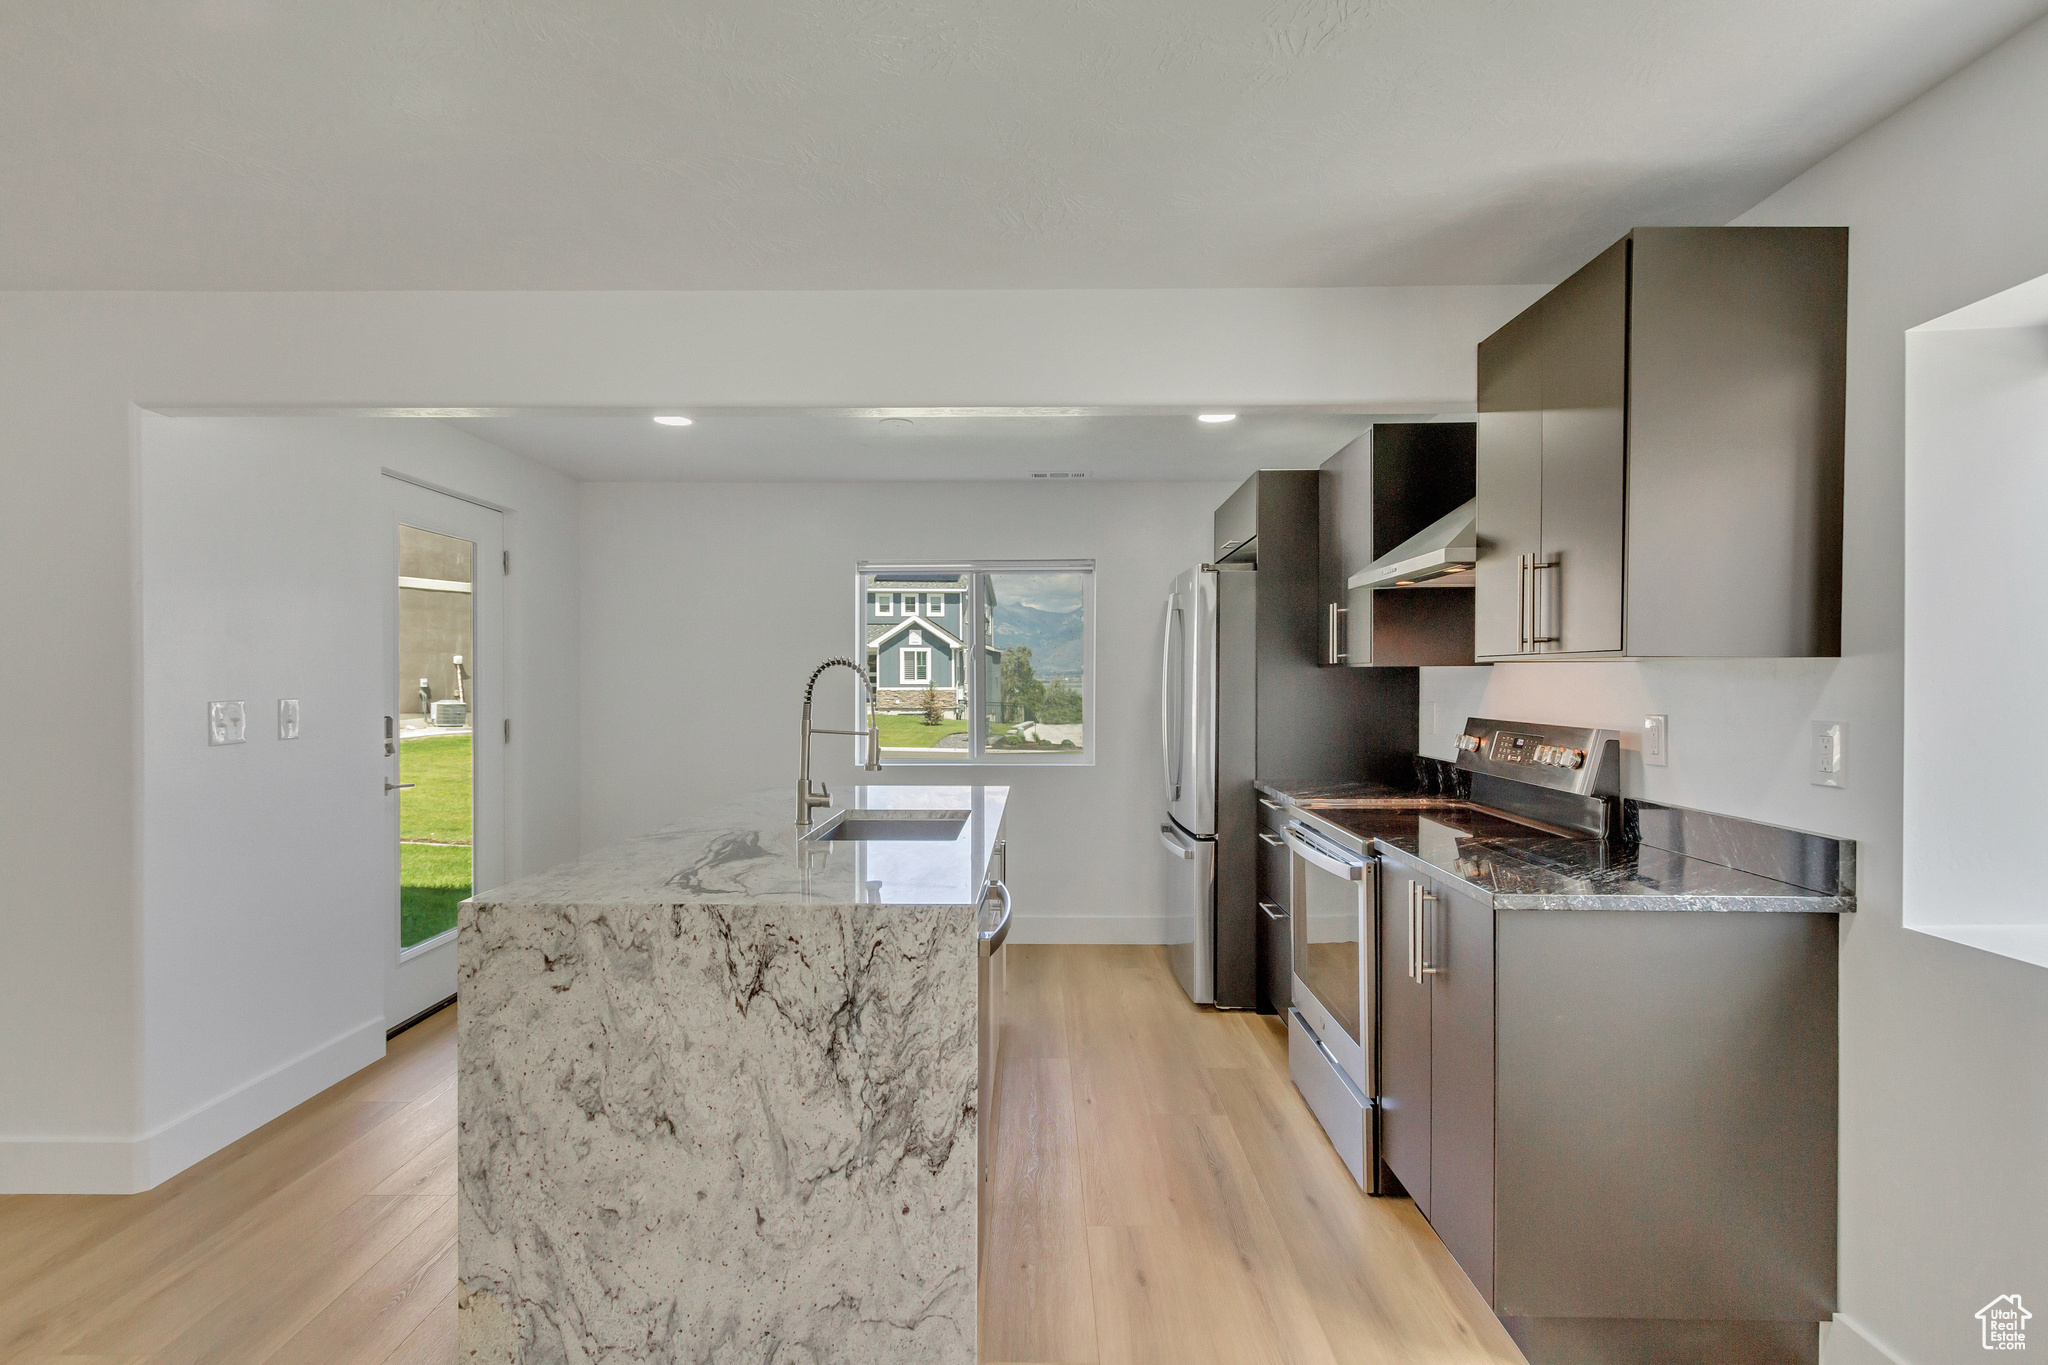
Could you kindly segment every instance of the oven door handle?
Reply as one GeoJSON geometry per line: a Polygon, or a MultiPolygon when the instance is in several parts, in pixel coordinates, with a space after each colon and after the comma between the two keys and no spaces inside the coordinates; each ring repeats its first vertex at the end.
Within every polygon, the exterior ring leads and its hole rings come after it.
{"type": "Polygon", "coordinates": [[[1367,864],[1364,859],[1353,860],[1309,841],[1299,830],[1298,826],[1290,825],[1284,831],[1284,836],[1289,847],[1312,866],[1348,881],[1362,881],[1367,864]]]}

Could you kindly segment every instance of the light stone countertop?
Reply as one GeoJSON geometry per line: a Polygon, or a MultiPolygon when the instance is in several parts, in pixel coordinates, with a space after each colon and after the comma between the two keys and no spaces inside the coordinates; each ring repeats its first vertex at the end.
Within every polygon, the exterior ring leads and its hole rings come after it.
{"type": "Polygon", "coordinates": [[[959,837],[950,841],[799,843],[792,786],[756,792],[707,808],[651,834],[634,838],[473,897],[480,907],[575,904],[739,906],[976,905],[981,899],[1010,792],[1006,786],[873,785],[850,787],[851,802],[814,812],[812,830],[823,829],[840,809],[932,815],[942,811],[967,811],[968,820],[959,837]]]}

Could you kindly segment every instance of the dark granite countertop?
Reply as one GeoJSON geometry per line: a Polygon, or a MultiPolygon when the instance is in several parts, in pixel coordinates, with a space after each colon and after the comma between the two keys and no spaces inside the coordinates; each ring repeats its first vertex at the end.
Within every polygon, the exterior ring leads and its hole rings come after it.
{"type": "Polygon", "coordinates": [[[1565,836],[1502,816],[1465,802],[1361,783],[1293,783],[1260,779],[1255,786],[1355,840],[1412,861],[1489,900],[1495,910],[1567,910],[1840,913],[1855,909],[1854,895],[1827,894],[1650,845],[1565,836]]]}

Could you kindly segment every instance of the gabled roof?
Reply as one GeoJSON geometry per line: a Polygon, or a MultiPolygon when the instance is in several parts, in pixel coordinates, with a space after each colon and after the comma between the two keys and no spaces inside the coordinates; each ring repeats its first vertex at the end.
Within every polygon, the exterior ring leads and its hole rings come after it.
{"type": "Polygon", "coordinates": [[[957,649],[963,647],[963,642],[942,628],[932,624],[921,616],[911,615],[900,619],[894,626],[883,631],[878,635],[873,633],[873,625],[880,623],[872,623],[868,643],[869,647],[877,647],[898,633],[914,626],[930,632],[952,648],[957,649]]]}

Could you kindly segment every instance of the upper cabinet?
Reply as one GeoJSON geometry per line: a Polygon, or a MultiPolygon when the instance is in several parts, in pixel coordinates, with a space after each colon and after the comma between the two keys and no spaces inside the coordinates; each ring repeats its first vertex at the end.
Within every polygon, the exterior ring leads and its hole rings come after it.
{"type": "Polygon", "coordinates": [[[1839,654],[1847,232],[1844,228],[1637,228],[1479,345],[1474,626],[1477,659],[1828,656],[1839,654]]]}
{"type": "Polygon", "coordinates": [[[1365,667],[1473,664],[1473,577],[1466,556],[1424,552],[1423,542],[1440,551],[1428,533],[1438,527],[1445,542],[1456,541],[1457,512],[1470,506],[1474,492],[1474,426],[1471,422],[1377,424],[1326,462],[1321,469],[1323,663],[1365,667]],[[1418,551],[1412,561],[1425,567],[1374,586],[1365,585],[1371,567],[1405,549],[1418,551]]]}

